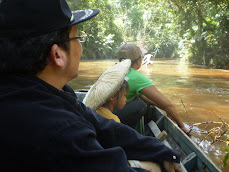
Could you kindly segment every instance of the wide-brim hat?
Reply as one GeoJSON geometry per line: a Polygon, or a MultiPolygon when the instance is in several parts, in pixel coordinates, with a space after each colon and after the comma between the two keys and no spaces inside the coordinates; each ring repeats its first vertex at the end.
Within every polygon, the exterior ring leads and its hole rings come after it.
{"type": "Polygon", "coordinates": [[[131,42],[126,42],[128,43],[125,43],[119,47],[117,53],[117,57],[120,59],[130,59],[132,61],[136,60],[141,57],[143,53],[142,52],[140,48],[138,46],[131,42]]]}
{"type": "Polygon", "coordinates": [[[85,21],[95,16],[100,12],[96,9],[89,9],[79,10],[71,12],[66,0],[10,0],[2,0],[0,4],[0,39],[7,38],[5,39],[12,38],[21,38],[37,36],[52,32],[70,26],[72,26],[85,21]]]}
{"type": "Polygon", "coordinates": [[[117,93],[117,92],[120,88],[123,81],[125,77],[128,73],[131,65],[131,61],[128,59],[129,60],[125,60],[115,65],[107,70],[102,74],[91,88],[90,88],[83,101],[84,104],[92,109],[96,110],[101,106],[110,98],[117,93]]]}

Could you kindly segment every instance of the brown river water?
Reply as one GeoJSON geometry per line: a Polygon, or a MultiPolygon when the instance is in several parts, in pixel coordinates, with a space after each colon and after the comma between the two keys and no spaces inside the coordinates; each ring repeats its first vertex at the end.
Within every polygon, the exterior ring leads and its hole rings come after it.
{"type": "MultiPolygon", "coordinates": [[[[183,63],[178,60],[170,60],[166,59],[160,60],[155,59],[153,64],[147,65],[149,66],[144,65],[138,70],[150,79],[151,79],[159,91],[163,93],[174,105],[177,109],[180,115],[187,127],[191,126],[193,123],[202,122],[207,122],[211,121],[218,122],[224,121],[229,124],[229,70],[213,69],[208,69],[203,66],[197,66],[183,63]]],[[[113,65],[119,61],[113,60],[105,60],[101,61],[83,61],[80,63],[79,76],[68,83],[73,89],[88,89],[105,70],[113,66],[113,65]]],[[[212,138],[209,138],[208,140],[201,142],[200,146],[204,151],[222,171],[229,171],[229,162],[227,167],[223,167],[222,160],[226,152],[220,147],[226,147],[226,143],[217,143],[210,145],[212,138]]],[[[203,130],[204,124],[194,128],[192,133],[192,138],[196,143],[200,143],[200,140],[206,136],[206,134],[201,133],[201,129],[203,130]]],[[[218,125],[215,124],[209,124],[207,128],[208,130],[218,125]]]]}

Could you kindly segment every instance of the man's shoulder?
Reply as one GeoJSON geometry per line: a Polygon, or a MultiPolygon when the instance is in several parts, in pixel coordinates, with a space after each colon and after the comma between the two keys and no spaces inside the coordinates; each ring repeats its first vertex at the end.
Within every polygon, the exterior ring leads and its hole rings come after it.
{"type": "MultiPolygon", "coordinates": [[[[37,127],[41,126],[45,127],[45,125],[52,125],[61,124],[63,126],[64,124],[69,125],[75,122],[79,121],[83,123],[88,123],[84,117],[84,113],[88,113],[84,105],[77,100],[72,94],[66,93],[64,91],[60,91],[50,86],[43,85],[42,83],[33,81],[27,83],[25,82],[23,86],[19,82],[15,84],[9,84],[11,91],[0,95],[0,106],[4,115],[1,116],[2,120],[6,120],[15,119],[15,121],[19,121],[14,125],[26,125],[29,123],[37,127]],[[32,85],[31,82],[35,82],[32,85]]],[[[5,90],[6,87],[0,86],[0,92],[5,90]]]]}

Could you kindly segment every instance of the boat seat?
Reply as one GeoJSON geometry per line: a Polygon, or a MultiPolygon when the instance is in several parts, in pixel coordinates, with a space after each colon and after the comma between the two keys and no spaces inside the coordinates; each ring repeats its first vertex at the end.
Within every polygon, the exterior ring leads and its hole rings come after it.
{"type": "Polygon", "coordinates": [[[166,138],[167,134],[168,133],[164,130],[157,136],[155,137],[160,140],[161,141],[162,141],[166,138]]]}
{"type": "MultiPolygon", "coordinates": [[[[157,125],[154,121],[150,121],[148,124],[148,125],[155,136],[155,137],[159,137],[160,133],[161,134],[162,135],[166,135],[164,138],[164,140],[162,141],[165,145],[171,149],[172,149],[171,145],[169,143],[165,138],[167,135],[168,134],[165,132],[163,132],[164,130],[162,132],[161,132],[157,125]],[[161,133],[164,133],[162,134],[161,133]]],[[[183,163],[181,161],[180,165],[181,163],[182,172],[187,172],[186,168],[185,168],[183,163]]]]}

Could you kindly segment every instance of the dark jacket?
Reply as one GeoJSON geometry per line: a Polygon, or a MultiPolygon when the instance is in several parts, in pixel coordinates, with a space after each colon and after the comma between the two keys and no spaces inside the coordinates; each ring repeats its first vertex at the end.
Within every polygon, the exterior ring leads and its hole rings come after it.
{"type": "Polygon", "coordinates": [[[173,151],[154,138],[141,135],[134,130],[127,126],[105,118],[85,106],[80,102],[70,92],[64,91],[60,91],[52,86],[41,80],[36,77],[31,77],[19,75],[17,76],[7,76],[1,77],[0,92],[0,148],[1,154],[0,165],[2,169],[6,169],[5,171],[56,171],[65,172],[75,171],[84,172],[90,171],[97,172],[116,172],[139,171],[147,171],[142,169],[134,169],[128,166],[127,159],[147,160],[159,162],[166,160],[175,162],[179,162],[179,156],[173,151]],[[173,156],[176,156],[175,161],[173,156]]]}

